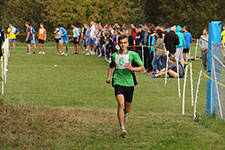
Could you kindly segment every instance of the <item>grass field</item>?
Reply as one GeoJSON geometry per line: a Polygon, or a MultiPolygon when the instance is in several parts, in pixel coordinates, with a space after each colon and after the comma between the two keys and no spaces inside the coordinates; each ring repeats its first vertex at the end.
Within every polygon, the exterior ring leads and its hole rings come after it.
{"type": "MultiPolygon", "coordinates": [[[[0,149],[29,149],[33,150],[38,149],[101,149],[141,149],[172,150],[176,149],[181,150],[208,150],[212,149],[216,150],[225,149],[225,122],[214,117],[205,118],[206,88],[206,79],[204,76],[201,82],[197,107],[199,121],[194,121],[193,116],[193,107],[191,106],[190,91],[190,80],[188,76],[186,95],[186,115],[181,116],[181,108],[182,100],[178,98],[177,85],[177,79],[168,79],[168,84],[164,86],[164,78],[150,79],[145,73],[136,73],[139,85],[135,88],[133,107],[126,125],[128,135],[126,139],[121,139],[119,127],[116,115],[117,104],[114,95],[114,89],[109,85],[105,84],[108,63],[102,58],[98,58],[95,56],[73,55],[73,48],[71,44],[70,49],[70,53],[68,57],[57,56],[54,43],[48,43],[46,50],[46,55],[25,55],[26,49],[22,43],[19,42],[16,54],[11,53],[9,64],[8,81],[6,85],[5,96],[1,97],[2,104],[0,106],[0,149]],[[53,66],[57,63],[57,67],[53,66]]],[[[193,62],[194,69],[199,71],[202,67],[200,60],[193,62]]],[[[194,72],[194,89],[196,89],[198,74],[194,72]]],[[[183,87],[183,79],[181,79],[181,87],[183,87]]]]}

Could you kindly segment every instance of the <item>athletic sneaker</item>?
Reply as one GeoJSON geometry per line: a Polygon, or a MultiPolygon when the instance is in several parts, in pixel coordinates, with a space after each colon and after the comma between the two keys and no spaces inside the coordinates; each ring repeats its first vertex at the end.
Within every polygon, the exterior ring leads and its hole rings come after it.
{"type": "Polygon", "coordinates": [[[65,56],[68,56],[68,53],[65,53],[65,56]]]}
{"type": "Polygon", "coordinates": [[[121,131],[121,137],[124,138],[126,137],[127,133],[128,132],[124,129],[122,130],[121,131]]]}
{"type": "Polygon", "coordinates": [[[35,51],[32,53],[35,54],[35,51]]]}
{"type": "Polygon", "coordinates": [[[81,54],[85,55],[87,53],[84,52],[81,54]]]}
{"type": "Polygon", "coordinates": [[[157,78],[157,76],[155,75],[151,75],[150,78],[157,78]]]}
{"type": "Polygon", "coordinates": [[[90,55],[90,53],[86,53],[86,55],[90,55]]]}
{"type": "Polygon", "coordinates": [[[153,75],[154,73],[150,71],[148,74],[149,75],[153,75]]]}
{"type": "Polygon", "coordinates": [[[101,54],[97,56],[99,57],[103,56],[101,55],[101,54]]]}
{"type": "Polygon", "coordinates": [[[43,53],[41,52],[40,50],[39,55],[43,53]]]}
{"type": "Polygon", "coordinates": [[[43,55],[45,55],[45,52],[42,52],[43,55]]]}
{"type": "Polygon", "coordinates": [[[61,52],[61,56],[64,56],[65,55],[64,51],[62,54],[61,52]]]}
{"type": "Polygon", "coordinates": [[[31,52],[26,52],[26,54],[31,54],[31,52]]]}

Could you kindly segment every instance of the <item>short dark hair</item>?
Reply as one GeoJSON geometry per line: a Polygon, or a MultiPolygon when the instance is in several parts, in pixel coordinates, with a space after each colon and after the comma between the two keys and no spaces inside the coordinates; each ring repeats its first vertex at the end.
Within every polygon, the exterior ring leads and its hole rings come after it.
{"type": "Polygon", "coordinates": [[[76,24],[74,23],[71,25],[76,26],[76,24]]]}
{"type": "Polygon", "coordinates": [[[119,43],[121,41],[119,40],[128,39],[128,35],[126,34],[121,34],[118,39],[119,43]]]}
{"type": "Polygon", "coordinates": [[[186,25],[182,28],[185,28],[188,32],[188,26],[186,25]]]}
{"type": "Polygon", "coordinates": [[[28,22],[24,23],[30,26],[31,25],[30,22],[28,22]]]}
{"type": "Polygon", "coordinates": [[[60,27],[58,28],[62,27],[62,24],[58,24],[57,27],[60,27]]]}

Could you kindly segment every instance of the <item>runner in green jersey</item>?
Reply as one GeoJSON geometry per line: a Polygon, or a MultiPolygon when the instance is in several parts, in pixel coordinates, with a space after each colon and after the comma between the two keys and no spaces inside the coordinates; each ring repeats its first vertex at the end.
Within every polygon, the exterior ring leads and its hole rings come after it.
{"type": "Polygon", "coordinates": [[[136,79],[134,73],[136,71],[144,71],[145,69],[140,57],[137,52],[129,51],[127,50],[128,44],[128,36],[126,35],[121,35],[118,40],[120,48],[119,52],[113,53],[112,57],[112,61],[109,67],[108,72],[108,76],[106,81],[109,85],[112,81],[112,84],[115,89],[115,93],[116,99],[118,103],[118,111],[117,113],[121,130],[121,135],[124,139],[126,136],[127,132],[125,128],[125,123],[123,123],[127,120],[128,116],[128,112],[129,113],[131,109],[134,87],[137,83],[136,84],[136,79]],[[111,79],[112,72],[114,67],[115,67],[112,80],[111,79]],[[137,67],[132,66],[131,64],[136,64],[137,67]]]}

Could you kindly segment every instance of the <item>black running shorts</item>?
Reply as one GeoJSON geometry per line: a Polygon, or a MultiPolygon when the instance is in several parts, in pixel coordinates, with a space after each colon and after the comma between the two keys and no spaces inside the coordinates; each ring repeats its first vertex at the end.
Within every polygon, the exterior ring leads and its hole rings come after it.
{"type": "Polygon", "coordinates": [[[189,49],[183,49],[183,53],[189,53],[189,49]]]}
{"type": "Polygon", "coordinates": [[[117,85],[114,86],[115,90],[115,96],[119,95],[120,94],[124,95],[125,100],[126,102],[130,102],[131,103],[133,99],[133,95],[134,87],[128,87],[117,85]]]}

